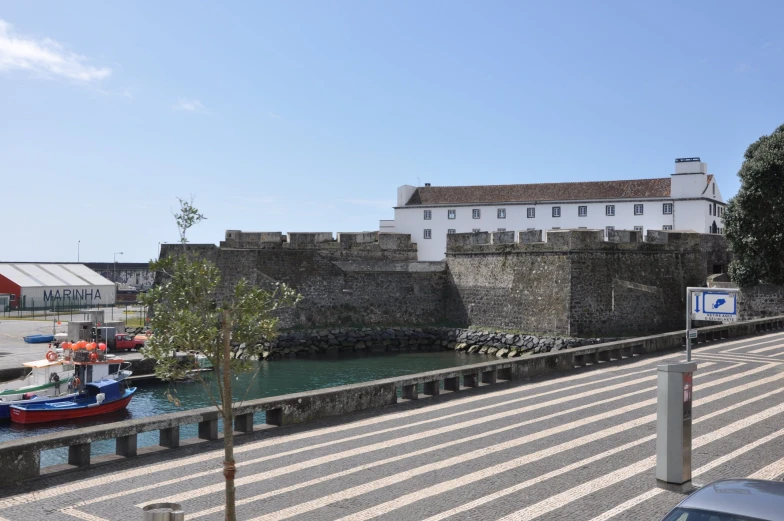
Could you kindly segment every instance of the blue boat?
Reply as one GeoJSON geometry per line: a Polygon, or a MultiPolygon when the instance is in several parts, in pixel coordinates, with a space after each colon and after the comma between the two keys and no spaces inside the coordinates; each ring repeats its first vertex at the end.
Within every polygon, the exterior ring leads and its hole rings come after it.
{"type": "Polygon", "coordinates": [[[23,337],[25,342],[33,344],[42,343],[49,343],[54,341],[54,335],[49,335],[38,334],[34,335],[31,335],[23,337]]]}
{"type": "Polygon", "coordinates": [[[10,418],[10,407],[13,405],[24,405],[32,403],[52,403],[66,401],[70,400],[77,396],[75,393],[62,396],[55,397],[39,396],[35,396],[25,400],[17,400],[5,402],[0,399],[0,420],[6,420],[10,418]]]}
{"type": "Polygon", "coordinates": [[[113,380],[104,380],[85,384],[83,393],[66,401],[50,403],[31,403],[24,405],[11,405],[11,421],[24,424],[48,422],[100,415],[125,409],[136,391],[136,387],[128,388],[120,382],[113,380]]]}

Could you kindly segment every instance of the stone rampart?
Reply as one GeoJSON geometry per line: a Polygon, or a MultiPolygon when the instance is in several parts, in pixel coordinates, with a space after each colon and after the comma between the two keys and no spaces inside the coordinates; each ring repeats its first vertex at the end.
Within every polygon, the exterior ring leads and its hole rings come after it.
{"type": "MultiPolygon", "coordinates": [[[[255,286],[270,287],[277,282],[286,282],[304,297],[295,309],[281,312],[282,327],[303,326],[307,327],[393,324],[444,323],[444,288],[447,283],[444,263],[418,263],[416,247],[409,235],[376,232],[338,233],[336,240],[330,232],[304,233],[288,233],[285,237],[279,232],[257,232],[251,233],[229,230],[220,248],[213,245],[188,245],[188,249],[213,261],[221,271],[222,291],[226,294],[242,277],[255,286]]],[[[165,245],[161,255],[176,253],[179,245],[165,245]]]]}
{"type": "Polygon", "coordinates": [[[747,320],[752,319],[762,318],[784,314],[784,286],[780,286],[769,284],[761,284],[756,286],[741,288],[738,298],[738,308],[740,312],[741,319],[747,320]]]}
{"type": "Polygon", "coordinates": [[[717,266],[725,268],[729,260],[726,243],[723,237],[684,232],[649,231],[646,241],[642,241],[639,232],[619,230],[605,242],[602,230],[551,230],[547,232],[547,242],[534,242],[542,232],[518,231],[518,242],[506,243],[480,240],[476,233],[454,234],[447,238],[447,266],[450,278],[448,313],[457,323],[577,336],[623,336],[664,331],[683,327],[683,310],[686,286],[701,286],[717,266]]]}

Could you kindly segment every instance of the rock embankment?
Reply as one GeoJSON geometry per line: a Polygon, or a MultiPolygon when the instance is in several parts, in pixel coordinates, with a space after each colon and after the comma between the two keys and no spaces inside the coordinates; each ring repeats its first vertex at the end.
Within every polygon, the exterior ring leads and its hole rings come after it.
{"type": "Polygon", "coordinates": [[[271,360],[286,357],[302,357],[317,354],[331,354],[347,352],[386,352],[441,349],[508,357],[547,352],[606,342],[614,339],[540,336],[454,328],[426,327],[421,328],[405,327],[386,328],[340,328],[282,332],[276,339],[264,343],[263,357],[271,360]]]}

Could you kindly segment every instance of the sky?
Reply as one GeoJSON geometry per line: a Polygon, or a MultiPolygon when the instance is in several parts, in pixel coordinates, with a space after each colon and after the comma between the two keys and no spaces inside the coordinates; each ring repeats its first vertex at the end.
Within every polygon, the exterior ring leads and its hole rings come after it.
{"type": "Polygon", "coordinates": [[[228,228],[249,231],[377,231],[379,219],[392,219],[397,186],[498,184],[666,177],[674,171],[674,158],[700,156],[728,199],[739,190],[737,175],[747,145],[784,123],[784,1],[675,1],[366,1],[212,2],[191,0],[159,2],[48,1],[0,3],[0,261],[146,261],[157,256],[159,243],[178,240],[173,214],[180,198],[191,199],[208,219],[190,231],[191,243],[219,243],[228,228]]]}

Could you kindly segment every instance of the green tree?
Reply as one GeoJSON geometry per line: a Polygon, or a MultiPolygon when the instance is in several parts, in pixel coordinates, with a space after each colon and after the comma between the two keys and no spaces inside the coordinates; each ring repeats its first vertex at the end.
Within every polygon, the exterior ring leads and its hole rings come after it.
{"type": "Polygon", "coordinates": [[[784,284],[784,124],[770,135],[764,136],[749,146],[744,155],[745,159],[738,174],[742,183],[739,192],[729,201],[725,215],[725,231],[735,257],[728,270],[732,280],[742,286],[751,286],[759,283],[784,284]]]}
{"type": "MultiPolygon", "coordinates": [[[[277,333],[278,322],[277,313],[280,309],[294,305],[300,297],[290,288],[283,284],[267,289],[256,288],[242,279],[231,288],[223,289],[220,283],[220,273],[216,265],[187,247],[187,231],[206,218],[190,202],[180,199],[180,212],[175,214],[182,247],[178,254],[170,255],[151,264],[151,268],[162,275],[162,282],[147,293],[143,302],[152,309],[151,325],[153,332],[144,349],[144,356],[158,360],[154,371],[160,379],[173,381],[187,377],[194,377],[200,380],[207,395],[219,412],[223,422],[226,509],[225,520],[236,521],[234,478],[236,471],[233,453],[233,426],[234,420],[232,382],[238,374],[252,372],[254,379],[260,367],[261,339],[272,339],[277,333]],[[197,358],[207,359],[215,370],[214,375],[205,377],[196,370],[198,363],[186,363],[171,354],[178,352],[195,352],[197,358]]],[[[179,406],[177,396],[170,388],[168,398],[179,406]]]]}

